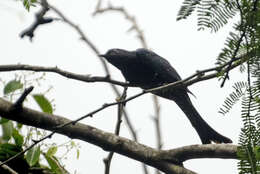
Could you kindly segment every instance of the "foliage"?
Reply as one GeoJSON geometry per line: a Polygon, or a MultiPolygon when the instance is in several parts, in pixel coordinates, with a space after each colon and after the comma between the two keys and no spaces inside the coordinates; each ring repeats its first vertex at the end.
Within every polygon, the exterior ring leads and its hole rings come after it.
{"type": "Polygon", "coordinates": [[[34,99],[40,107],[43,112],[52,114],[53,113],[53,109],[51,104],[45,96],[40,94],[37,94],[33,95],[33,97],[34,99]]]}
{"type": "Polygon", "coordinates": [[[23,84],[18,80],[12,80],[6,84],[4,88],[4,95],[6,95],[19,89],[23,88],[23,84]]]}
{"type": "Polygon", "coordinates": [[[212,31],[217,31],[226,24],[228,23],[228,20],[237,14],[239,14],[240,19],[234,26],[234,31],[231,32],[226,40],[225,46],[219,55],[216,63],[219,67],[219,77],[224,84],[225,80],[229,78],[229,67],[245,62],[248,66],[241,65],[240,70],[247,75],[247,82],[236,82],[234,85],[234,91],[228,96],[219,112],[223,114],[228,113],[235,103],[241,99],[242,99],[242,104],[241,115],[244,125],[241,131],[239,139],[240,148],[239,149],[238,154],[241,159],[238,164],[238,168],[241,174],[248,173],[257,174],[260,170],[260,160],[259,156],[260,142],[260,66],[260,10],[260,3],[258,0],[240,1],[234,1],[220,0],[216,1],[210,0],[185,0],[178,14],[178,20],[187,18],[189,16],[196,10],[198,17],[198,25],[199,29],[209,28],[212,31]]]}
{"type": "Polygon", "coordinates": [[[224,115],[226,114],[232,109],[233,105],[235,105],[241,98],[241,97],[245,96],[246,91],[248,88],[248,86],[246,82],[240,81],[242,82],[236,82],[233,86],[234,91],[231,93],[229,95],[225,100],[224,103],[220,109],[219,112],[220,113],[224,115]]]}
{"type": "MultiPolygon", "coordinates": [[[[70,141],[60,145],[54,143],[50,144],[44,143],[38,145],[32,148],[27,152],[23,155],[11,161],[8,165],[18,173],[42,173],[61,174],[68,173],[61,164],[61,160],[67,153],[73,149],[77,149],[77,159],[79,152],[79,146],[72,141],[70,141]],[[58,151],[58,147],[67,149],[61,158],[56,157],[56,152],[58,151]],[[48,166],[42,165],[43,161],[47,162],[48,166]]],[[[4,118],[0,118],[0,126],[2,129],[2,134],[0,138],[0,161],[4,161],[22,151],[32,143],[33,143],[36,138],[38,139],[46,135],[45,131],[30,127],[26,126],[20,124],[4,118]]],[[[19,97],[26,87],[27,84],[31,84],[37,82],[38,85],[42,85],[39,83],[44,79],[43,76],[32,78],[30,77],[34,74],[26,74],[23,76],[17,76],[12,80],[6,83],[4,81],[3,91],[4,97],[10,100],[15,100],[19,97]]],[[[33,94],[31,98],[37,103],[42,111],[48,113],[52,114],[54,109],[52,103],[46,98],[45,94],[33,94]]],[[[0,169],[0,173],[4,173],[1,168],[0,169]]]]}
{"type": "Polygon", "coordinates": [[[226,24],[227,24],[229,19],[236,15],[237,10],[235,0],[228,1],[214,0],[185,0],[179,11],[177,18],[177,20],[185,19],[193,13],[196,8],[196,10],[198,18],[198,29],[201,30],[208,28],[215,32],[226,24]]]}
{"type": "Polygon", "coordinates": [[[23,0],[23,4],[27,11],[28,10],[29,12],[30,8],[30,7],[34,6],[33,7],[37,6],[35,5],[37,2],[37,0],[23,0]]]}

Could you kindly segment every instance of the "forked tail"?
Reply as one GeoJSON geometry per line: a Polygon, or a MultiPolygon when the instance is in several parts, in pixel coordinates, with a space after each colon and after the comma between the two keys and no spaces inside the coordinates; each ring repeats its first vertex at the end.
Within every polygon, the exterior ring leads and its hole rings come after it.
{"type": "Polygon", "coordinates": [[[216,131],[202,118],[193,105],[190,100],[189,96],[186,94],[180,98],[179,96],[173,100],[176,102],[176,103],[182,110],[184,112],[199,135],[200,138],[203,144],[210,144],[212,141],[216,143],[232,143],[232,140],[220,134],[216,131]]]}
{"type": "Polygon", "coordinates": [[[175,102],[182,110],[188,118],[192,125],[194,127],[198,134],[203,144],[210,144],[211,142],[220,143],[232,143],[232,140],[220,134],[216,131],[210,126],[208,124],[200,115],[195,108],[191,102],[186,90],[182,88],[179,88],[175,89],[171,92],[162,90],[153,92],[156,95],[175,101],[175,102]]]}

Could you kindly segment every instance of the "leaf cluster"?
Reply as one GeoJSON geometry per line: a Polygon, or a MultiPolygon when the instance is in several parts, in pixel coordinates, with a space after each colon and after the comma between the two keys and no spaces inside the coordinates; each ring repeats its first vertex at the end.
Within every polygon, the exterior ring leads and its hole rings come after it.
{"type": "MultiPolygon", "coordinates": [[[[65,147],[67,150],[67,154],[71,149],[76,148],[77,150],[77,159],[79,155],[79,151],[77,146],[73,141],[61,145],[51,144],[49,145],[45,143],[41,145],[35,146],[27,151],[24,155],[18,157],[7,164],[14,170],[19,173],[42,173],[61,174],[68,173],[61,164],[60,159],[56,157],[56,152],[58,151],[58,147],[65,147]],[[42,164],[43,160],[47,162],[47,166],[42,164]]],[[[17,154],[21,152],[26,148],[33,142],[35,137],[45,136],[44,130],[43,132],[35,128],[31,128],[4,118],[0,118],[0,126],[2,129],[2,134],[0,138],[0,161],[4,161],[17,154]],[[27,134],[24,133],[26,129],[27,127],[27,134]]],[[[10,100],[14,100],[15,96],[20,94],[25,88],[25,86],[28,82],[21,81],[21,78],[16,78],[4,84],[3,91],[4,97],[10,100]]],[[[53,110],[53,104],[46,98],[44,94],[33,94],[31,98],[37,103],[39,107],[43,112],[52,114],[53,110]]],[[[4,173],[4,169],[0,168],[0,173],[4,173]]]]}
{"type": "Polygon", "coordinates": [[[238,168],[241,174],[248,173],[259,173],[260,169],[260,160],[259,156],[260,142],[260,66],[260,4],[259,0],[229,0],[231,1],[223,0],[214,1],[212,0],[185,0],[178,14],[178,20],[186,18],[196,11],[198,17],[198,30],[207,28],[215,32],[228,23],[229,20],[237,14],[240,19],[233,27],[234,31],[231,32],[227,38],[224,47],[217,58],[216,65],[220,66],[219,73],[219,78],[223,80],[222,85],[229,76],[228,67],[235,64],[240,65],[240,72],[246,74],[248,80],[244,81],[236,82],[233,87],[234,91],[229,94],[219,112],[222,114],[228,113],[235,103],[242,99],[241,115],[243,123],[243,127],[240,134],[239,139],[240,148],[238,154],[241,159],[238,164],[238,168]],[[227,71],[223,71],[223,67],[227,67],[227,71]],[[242,62],[246,62],[246,66],[241,63],[242,62]]]}
{"type": "Polygon", "coordinates": [[[235,1],[217,0],[185,0],[182,5],[177,16],[177,20],[185,19],[189,16],[195,11],[196,11],[198,18],[198,30],[203,30],[207,28],[208,28],[212,31],[216,32],[222,27],[229,22],[228,21],[228,20],[235,16],[235,15],[238,10],[235,1]]]}

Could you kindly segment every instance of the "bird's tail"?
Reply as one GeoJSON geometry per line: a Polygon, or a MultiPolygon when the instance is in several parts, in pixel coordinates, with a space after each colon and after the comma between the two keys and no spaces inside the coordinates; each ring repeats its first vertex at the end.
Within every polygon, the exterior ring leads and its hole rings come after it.
{"type": "Polygon", "coordinates": [[[208,124],[200,115],[195,108],[191,102],[189,97],[187,93],[181,90],[180,89],[179,93],[177,92],[174,93],[173,96],[169,96],[169,95],[164,96],[164,94],[160,93],[159,95],[158,93],[156,94],[166,98],[176,101],[175,102],[182,110],[188,118],[192,125],[195,129],[199,135],[200,138],[203,144],[210,144],[211,142],[220,143],[232,143],[232,140],[220,134],[216,131],[210,126],[208,124]],[[175,94],[177,93],[178,93],[177,97],[175,94]]]}
{"type": "Polygon", "coordinates": [[[211,127],[200,115],[191,102],[188,95],[183,95],[184,98],[179,100],[175,100],[176,103],[182,110],[186,115],[190,121],[192,125],[196,130],[203,144],[210,144],[212,141],[216,143],[232,143],[232,140],[220,134],[211,127]]]}

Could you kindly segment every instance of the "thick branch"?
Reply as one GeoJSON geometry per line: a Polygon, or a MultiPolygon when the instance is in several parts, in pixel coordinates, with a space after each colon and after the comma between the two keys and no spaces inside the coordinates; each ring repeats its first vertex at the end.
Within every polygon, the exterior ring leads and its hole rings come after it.
{"type": "Polygon", "coordinates": [[[167,150],[163,151],[162,155],[162,159],[167,160],[167,159],[172,160],[170,159],[176,158],[181,162],[192,159],[207,158],[213,158],[232,159],[237,159],[237,147],[236,145],[224,144],[208,144],[204,145],[194,145],[186,146],[170,150],[167,150]]]}
{"type": "MultiPolygon", "coordinates": [[[[194,174],[195,173],[183,167],[169,162],[172,161],[177,163],[181,160],[178,159],[184,160],[203,157],[206,155],[200,154],[195,154],[198,156],[191,156],[190,158],[186,155],[181,155],[178,148],[176,153],[174,149],[167,151],[163,151],[157,150],[122,137],[117,136],[113,134],[105,132],[96,128],[81,123],[71,124],[57,129],[58,126],[68,122],[71,120],[56,115],[52,115],[36,111],[31,109],[25,108],[22,109],[21,112],[14,114],[10,111],[12,107],[12,103],[6,101],[0,98],[0,116],[5,118],[19,122],[28,125],[52,131],[56,130],[56,132],[74,139],[79,139],[90,143],[100,147],[107,151],[112,151],[152,166],[166,173],[194,174]],[[173,156],[167,156],[167,159],[164,155],[169,153],[173,156]],[[180,159],[175,158],[177,157],[180,159]]],[[[227,153],[226,158],[238,158],[233,155],[227,156],[233,153],[227,153]]],[[[217,147],[223,145],[206,145],[206,146],[211,147],[217,147]]],[[[214,153],[211,157],[213,158],[214,156],[218,158],[218,153],[214,153]]],[[[197,150],[199,150],[200,146],[197,146],[197,150]]],[[[228,147],[234,145],[225,145],[228,147]]],[[[202,149],[205,145],[201,145],[202,149]]],[[[214,151],[214,148],[211,150],[214,151]]]]}

